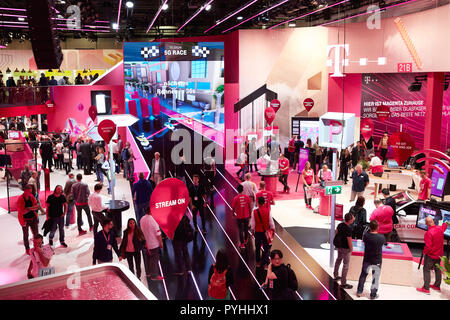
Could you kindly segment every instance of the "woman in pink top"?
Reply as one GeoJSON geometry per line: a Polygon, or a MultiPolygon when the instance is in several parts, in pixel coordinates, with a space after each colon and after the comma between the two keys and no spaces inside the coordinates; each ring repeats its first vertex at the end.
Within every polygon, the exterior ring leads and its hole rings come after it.
{"type": "Polygon", "coordinates": [[[136,275],[139,279],[141,275],[141,251],[145,244],[145,238],[142,230],[138,227],[135,219],[131,218],[127,222],[127,227],[124,231],[121,245],[119,250],[120,250],[122,258],[126,258],[130,269],[134,274],[133,258],[136,265],[136,275]]]}
{"type": "Polygon", "coordinates": [[[311,199],[310,197],[309,199],[307,194],[306,189],[312,185],[314,181],[314,172],[311,167],[311,165],[309,161],[307,161],[304,168],[302,172],[303,183],[304,197],[306,205],[307,208],[312,209],[313,209],[311,205],[311,199]]]}

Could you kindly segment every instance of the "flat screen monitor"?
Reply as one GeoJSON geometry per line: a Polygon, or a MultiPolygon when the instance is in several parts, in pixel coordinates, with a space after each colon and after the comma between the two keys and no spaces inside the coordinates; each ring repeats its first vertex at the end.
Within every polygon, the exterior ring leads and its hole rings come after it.
{"type": "Polygon", "coordinates": [[[423,230],[427,231],[428,229],[424,219],[430,216],[433,218],[434,222],[436,226],[442,225],[443,219],[441,213],[441,209],[436,208],[432,208],[430,207],[425,205],[421,205],[419,211],[417,219],[416,227],[423,230]]]}
{"type": "Polygon", "coordinates": [[[433,195],[437,197],[443,197],[444,195],[444,190],[446,185],[446,181],[448,177],[448,171],[445,167],[438,163],[433,164],[442,170],[443,173],[440,173],[438,170],[434,169],[432,170],[431,179],[432,184],[431,185],[431,195],[433,195]]]}
{"type": "Polygon", "coordinates": [[[387,164],[388,168],[394,169],[399,167],[398,163],[394,160],[387,160],[387,164]]]}
{"type": "MultiPolygon", "coordinates": [[[[450,222],[450,210],[447,210],[441,209],[441,214],[443,219],[442,223],[450,222]]],[[[450,239],[450,227],[447,227],[446,231],[444,233],[444,237],[448,239],[450,239]]]]}

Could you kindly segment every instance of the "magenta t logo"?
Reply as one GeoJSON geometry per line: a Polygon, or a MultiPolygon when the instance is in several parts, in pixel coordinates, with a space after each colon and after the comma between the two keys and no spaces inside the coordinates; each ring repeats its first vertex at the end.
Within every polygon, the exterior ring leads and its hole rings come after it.
{"type": "Polygon", "coordinates": [[[344,75],[341,70],[341,63],[343,67],[344,66],[347,66],[349,62],[345,57],[349,55],[349,45],[347,44],[340,44],[336,45],[329,45],[327,48],[327,56],[328,58],[333,50],[334,52],[334,63],[332,59],[328,59],[327,62],[327,66],[329,67],[333,66],[333,62],[334,64],[334,73],[330,75],[332,76],[330,77],[344,77],[344,75]],[[344,59],[341,60],[341,48],[344,48],[344,54],[344,59]]]}
{"type": "Polygon", "coordinates": [[[330,120],[329,123],[330,130],[329,139],[330,144],[332,141],[333,135],[337,135],[341,133],[343,128],[343,126],[341,122],[337,120],[330,120]]]}

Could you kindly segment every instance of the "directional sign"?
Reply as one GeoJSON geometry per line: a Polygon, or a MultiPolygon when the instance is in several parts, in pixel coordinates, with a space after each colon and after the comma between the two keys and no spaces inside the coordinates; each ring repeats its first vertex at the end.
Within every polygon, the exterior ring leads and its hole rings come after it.
{"type": "Polygon", "coordinates": [[[342,192],[342,186],[327,186],[325,192],[326,190],[326,195],[341,194],[342,192]]]}

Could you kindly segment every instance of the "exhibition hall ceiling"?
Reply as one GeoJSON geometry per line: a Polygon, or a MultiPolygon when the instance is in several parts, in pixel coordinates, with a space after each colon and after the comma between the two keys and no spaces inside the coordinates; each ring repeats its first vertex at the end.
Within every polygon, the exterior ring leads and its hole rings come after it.
{"type": "MultiPolygon", "coordinates": [[[[448,4],[450,0],[252,0],[117,0],[113,1],[101,0],[53,0],[54,20],[57,26],[61,41],[67,38],[86,38],[94,42],[100,37],[112,37],[120,41],[147,38],[151,40],[167,37],[180,37],[225,34],[240,29],[267,29],[314,26],[326,24],[331,26],[338,25],[332,21],[360,21],[367,18],[367,11],[379,9],[382,18],[404,15],[437,7],[448,4]],[[78,16],[79,11],[80,24],[75,28],[72,19],[78,16]]],[[[25,8],[27,0],[0,0],[0,40],[10,39],[27,40],[28,25],[25,8]]]]}

